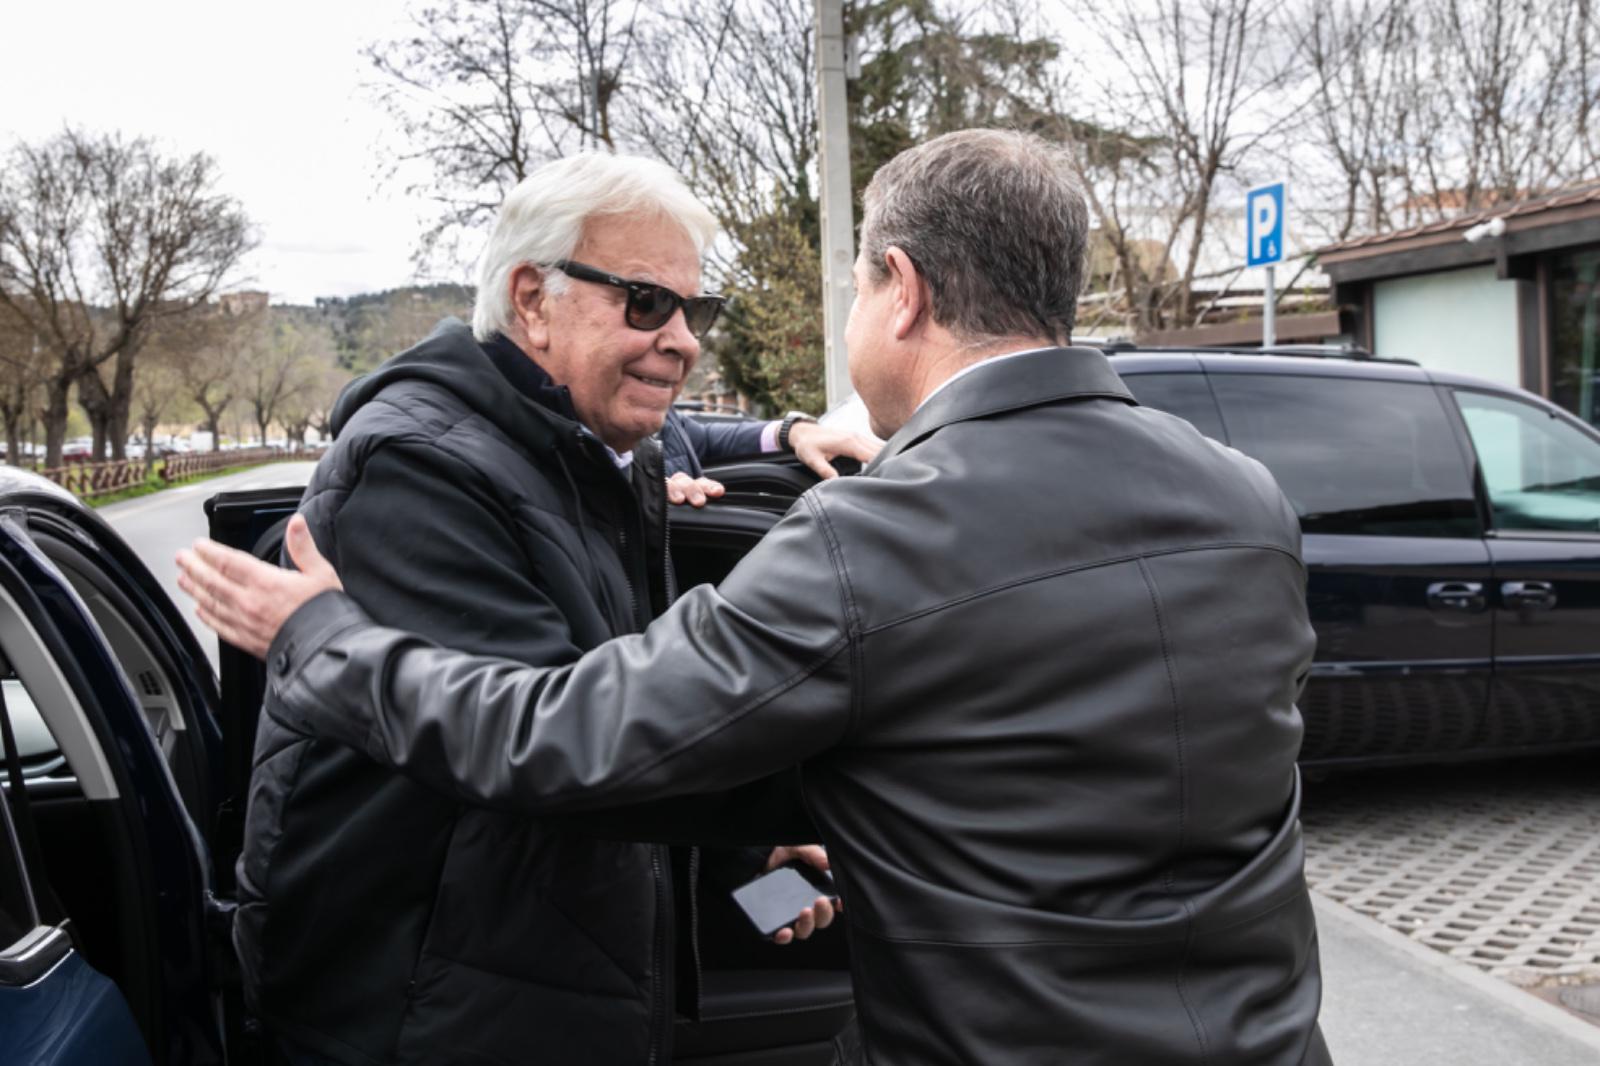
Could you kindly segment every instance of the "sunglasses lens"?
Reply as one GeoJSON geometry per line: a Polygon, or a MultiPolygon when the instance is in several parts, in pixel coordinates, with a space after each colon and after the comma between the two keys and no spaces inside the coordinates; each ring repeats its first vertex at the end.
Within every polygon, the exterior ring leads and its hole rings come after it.
{"type": "Polygon", "coordinates": [[[676,309],[678,299],[670,291],[658,286],[641,285],[630,289],[627,306],[630,324],[639,329],[652,330],[664,325],[676,309]]]}
{"type": "Polygon", "coordinates": [[[722,297],[690,297],[684,301],[685,320],[688,328],[695,337],[703,337],[710,329],[719,316],[723,303],[722,297]]]}

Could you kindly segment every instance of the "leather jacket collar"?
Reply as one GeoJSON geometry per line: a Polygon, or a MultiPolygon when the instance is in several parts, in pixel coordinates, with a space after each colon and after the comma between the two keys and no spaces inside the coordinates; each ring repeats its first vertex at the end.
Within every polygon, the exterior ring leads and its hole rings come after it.
{"type": "Polygon", "coordinates": [[[1078,398],[1105,398],[1137,403],[1102,352],[1088,346],[1046,349],[1009,358],[967,374],[933,396],[892,437],[864,473],[872,473],[881,464],[912,447],[946,425],[1023,408],[1078,398]]]}

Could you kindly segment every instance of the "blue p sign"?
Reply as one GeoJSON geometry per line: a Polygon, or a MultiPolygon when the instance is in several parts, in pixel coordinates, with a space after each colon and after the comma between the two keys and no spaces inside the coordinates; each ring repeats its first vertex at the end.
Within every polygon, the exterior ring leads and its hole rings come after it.
{"type": "Polygon", "coordinates": [[[1247,228],[1247,266],[1254,267],[1275,264],[1283,260],[1284,225],[1286,185],[1283,181],[1271,184],[1259,186],[1248,191],[1246,204],[1247,228]]]}

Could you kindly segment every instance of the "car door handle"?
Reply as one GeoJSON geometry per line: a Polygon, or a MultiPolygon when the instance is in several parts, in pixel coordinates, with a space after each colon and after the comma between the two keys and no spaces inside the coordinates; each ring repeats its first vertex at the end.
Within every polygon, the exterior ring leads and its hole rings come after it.
{"type": "Polygon", "coordinates": [[[1545,610],[1553,608],[1557,602],[1557,596],[1551,583],[1543,581],[1509,581],[1501,584],[1501,596],[1503,605],[1508,608],[1545,610]]]}
{"type": "Polygon", "coordinates": [[[1485,609],[1486,603],[1482,582],[1451,581],[1433,583],[1427,587],[1427,601],[1430,609],[1465,613],[1478,612],[1485,609]]]}

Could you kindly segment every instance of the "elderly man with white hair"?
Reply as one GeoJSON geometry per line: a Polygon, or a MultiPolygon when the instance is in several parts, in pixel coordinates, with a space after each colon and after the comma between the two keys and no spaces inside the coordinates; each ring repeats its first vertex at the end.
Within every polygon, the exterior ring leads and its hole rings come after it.
{"type": "MultiPolygon", "coordinates": [[[[701,257],[716,232],[713,218],[669,168],[650,160],[587,153],[543,166],[507,196],[485,252],[472,329],[451,321],[346,390],[334,414],[338,441],[318,467],[299,509],[344,575],[346,588],[372,617],[475,651],[544,667],[569,662],[613,637],[641,630],[675,598],[665,547],[666,479],[657,434],[723,302],[701,291],[701,257]]],[[[250,1007],[293,1061],[356,1063],[665,1063],[673,1025],[675,895],[693,891],[664,846],[597,839],[545,821],[470,804],[378,764],[352,747],[309,738],[262,716],[250,793],[235,934],[250,1007]]],[[[797,849],[761,850],[741,877],[793,856],[797,849]]],[[[801,937],[832,919],[825,900],[794,929],[801,937]]]]}

